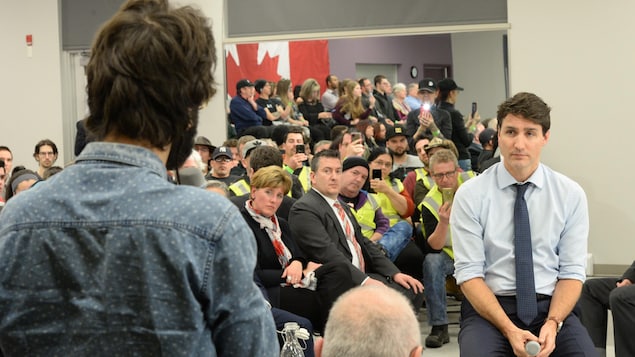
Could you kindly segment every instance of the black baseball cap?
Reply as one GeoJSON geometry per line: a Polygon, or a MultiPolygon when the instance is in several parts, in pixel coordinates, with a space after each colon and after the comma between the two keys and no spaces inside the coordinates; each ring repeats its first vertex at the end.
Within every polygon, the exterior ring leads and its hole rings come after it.
{"type": "Polygon", "coordinates": [[[438,89],[442,91],[446,91],[457,90],[462,91],[465,89],[463,88],[458,86],[454,80],[450,78],[447,78],[442,80],[437,83],[438,89]]]}
{"type": "Polygon", "coordinates": [[[390,140],[392,138],[397,136],[401,136],[408,137],[408,136],[405,129],[402,125],[396,124],[394,126],[386,125],[386,134],[385,136],[386,140],[390,140]]]}
{"type": "Polygon", "coordinates": [[[242,79],[237,82],[236,87],[237,92],[240,92],[240,88],[241,89],[244,87],[254,87],[254,83],[253,83],[247,79],[242,79]]]}
{"type": "Polygon", "coordinates": [[[437,88],[437,86],[433,78],[423,78],[419,83],[419,89],[417,90],[421,91],[436,92],[437,88]]]}

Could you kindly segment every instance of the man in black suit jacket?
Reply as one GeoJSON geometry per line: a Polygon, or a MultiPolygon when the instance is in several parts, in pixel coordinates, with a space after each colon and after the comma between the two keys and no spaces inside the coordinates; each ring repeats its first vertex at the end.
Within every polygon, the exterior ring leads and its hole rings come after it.
{"type": "Polygon", "coordinates": [[[325,150],[315,155],[311,163],[311,180],[312,188],[294,204],[289,215],[289,222],[291,230],[298,244],[310,260],[320,263],[335,261],[345,262],[350,269],[354,283],[360,285],[374,285],[385,284],[402,291],[413,301],[414,308],[418,310],[423,300],[423,287],[420,281],[400,272],[398,268],[382,253],[376,245],[361,234],[360,226],[345,204],[342,204],[346,213],[348,220],[354,228],[354,237],[361,248],[363,260],[353,256],[356,252],[352,243],[347,240],[343,227],[333,206],[337,199],[340,188],[340,182],[342,171],[342,165],[337,151],[325,150]],[[364,271],[360,269],[359,260],[363,261],[364,271]]]}

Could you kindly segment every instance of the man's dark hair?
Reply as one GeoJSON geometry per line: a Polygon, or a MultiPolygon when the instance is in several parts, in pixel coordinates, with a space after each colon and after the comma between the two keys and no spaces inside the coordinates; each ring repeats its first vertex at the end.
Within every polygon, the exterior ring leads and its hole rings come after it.
{"type": "Polygon", "coordinates": [[[48,139],[44,139],[40,141],[35,145],[34,154],[34,155],[38,155],[40,153],[40,149],[41,147],[46,145],[51,146],[51,147],[55,156],[56,155],[58,154],[58,149],[55,143],[52,141],[48,139]]]}
{"type": "Polygon", "coordinates": [[[363,88],[364,86],[364,82],[369,79],[365,77],[363,77],[358,80],[358,84],[363,88]]]}
{"type": "Polygon", "coordinates": [[[216,61],[214,40],[206,18],[201,12],[190,7],[172,8],[166,0],[139,0],[128,2],[100,29],[91,49],[91,58],[86,68],[88,100],[90,112],[85,126],[99,141],[112,134],[146,142],[153,147],[162,149],[170,144],[181,143],[185,135],[193,137],[198,123],[198,110],[215,92],[212,71],[216,61]]]}
{"type": "Polygon", "coordinates": [[[11,150],[6,146],[0,146],[0,151],[7,151],[11,153],[12,154],[11,150]]]}
{"type": "Polygon", "coordinates": [[[374,78],[374,82],[376,88],[380,82],[384,79],[386,79],[388,78],[383,75],[376,75],[374,78]]]}
{"type": "Polygon", "coordinates": [[[328,74],[325,80],[326,85],[328,86],[331,81],[332,75],[333,74],[328,74]]]}
{"type": "Polygon", "coordinates": [[[506,116],[510,114],[524,118],[542,127],[542,134],[544,135],[550,130],[550,112],[551,108],[539,97],[532,93],[520,92],[505,101],[499,105],[497,113],[497,126],[499,133],[502,126],[503,121],[506,116]]]}
{"type": "Polygon", "coordinates": [[[263,145],[257,147],[250,152],[249,157],[249,165],[253,170],[254,173],[261,168],[274,165],[281,167],[283,166],[283,160],[280,151],[276,148],[269,146],[263,145]]]}
{"type": "Polygon", "coordinates": [[[322,158],[335,158],[339,160],[340,156],[338,151],[329,149],[330,150],[325,150],[321,151],[313,156],[313,158],[311,161],[311,169],[313,172],[317,172],[319,168],[319,163],[322,158]]]}
{"type": "Polygon", "coordinates": [[[289,126],[288,125],[288,129],[283,138],[283,143],[286,142],[287,138],[288,138],[288,134],[293,133],[298,134],[302,134],[304,140],[305,135],[303,130],[302,127],[293,125],[289,126]]]}

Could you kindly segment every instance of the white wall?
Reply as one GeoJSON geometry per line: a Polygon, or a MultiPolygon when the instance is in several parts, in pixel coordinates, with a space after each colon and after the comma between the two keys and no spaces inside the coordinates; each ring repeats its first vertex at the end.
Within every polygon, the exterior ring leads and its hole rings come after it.
{"type": "Polygon", "coordinates": [[[462,114],[467,115],[471,112],[471,102],[478,102],[478,111],[482,119],[495,117],[498,105],[506,99],[505,90],[505,84],[503,50],[503,39],[504,31],[487,31],[483,32],[455,33],[451,35],[454,79],[464,90],[459,96],[457,108],[462,114]]]}
{"type": "Polygon", "coordinates": [[[635,185],[633,181],[633,135],[635,131],[635,109],[633,85],[635,81],[635,42],[633,38],[635,27],[632,16],[635,11],[635,2],[628,0],[616,0],[609,3],[586,0],[549,0],[515,1],[509,0],[508,7],[511,72],[511,92],[528,91],[536,93],[552,106],[552,127],[550,140],[543,155],[543,161],[553,168],[571,177],[580,183],[586,191],[590,209],[590,230],[589,251],[594,254],[595,264],[614,264],[629,265],[635,258],[635,241],[633,237],[635,222],[635,185]]]}
{"type": "MultiPolygon", "coordinates": [[[[40,140],[46,138],[53,140],[59,146],[63,142],[60,58],[60,37],[57,1],[22,0],[18,1],[2,1],[0,15],[0,43],[2,47],[0,58],[0,144],[10,147],[14,155],[14,166],[24,165],[28,168],[37,169],[37,164],[32,156],[35,144],[40,140]],[[33,58],[26,58],[26,34],[33,34],[33,58]]],[[[58,163],[64,163],[64,157],[60,157],[58,163]]]]}

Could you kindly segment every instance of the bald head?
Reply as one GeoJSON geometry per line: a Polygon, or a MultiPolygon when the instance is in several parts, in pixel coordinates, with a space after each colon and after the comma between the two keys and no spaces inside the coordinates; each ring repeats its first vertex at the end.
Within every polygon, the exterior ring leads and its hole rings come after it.
{"type": "Polygon", "coordinates": [[[388,287],[370,286],[363,286],[355,288],[344,294],[337,300],[330,312],[326,326],[321,354],[322,357],[344,356],[350,357],[365,356],[385,357],[402,356],[419,356],[421,351],[419,325],[409,302],[402,294],[388,287]]]}

